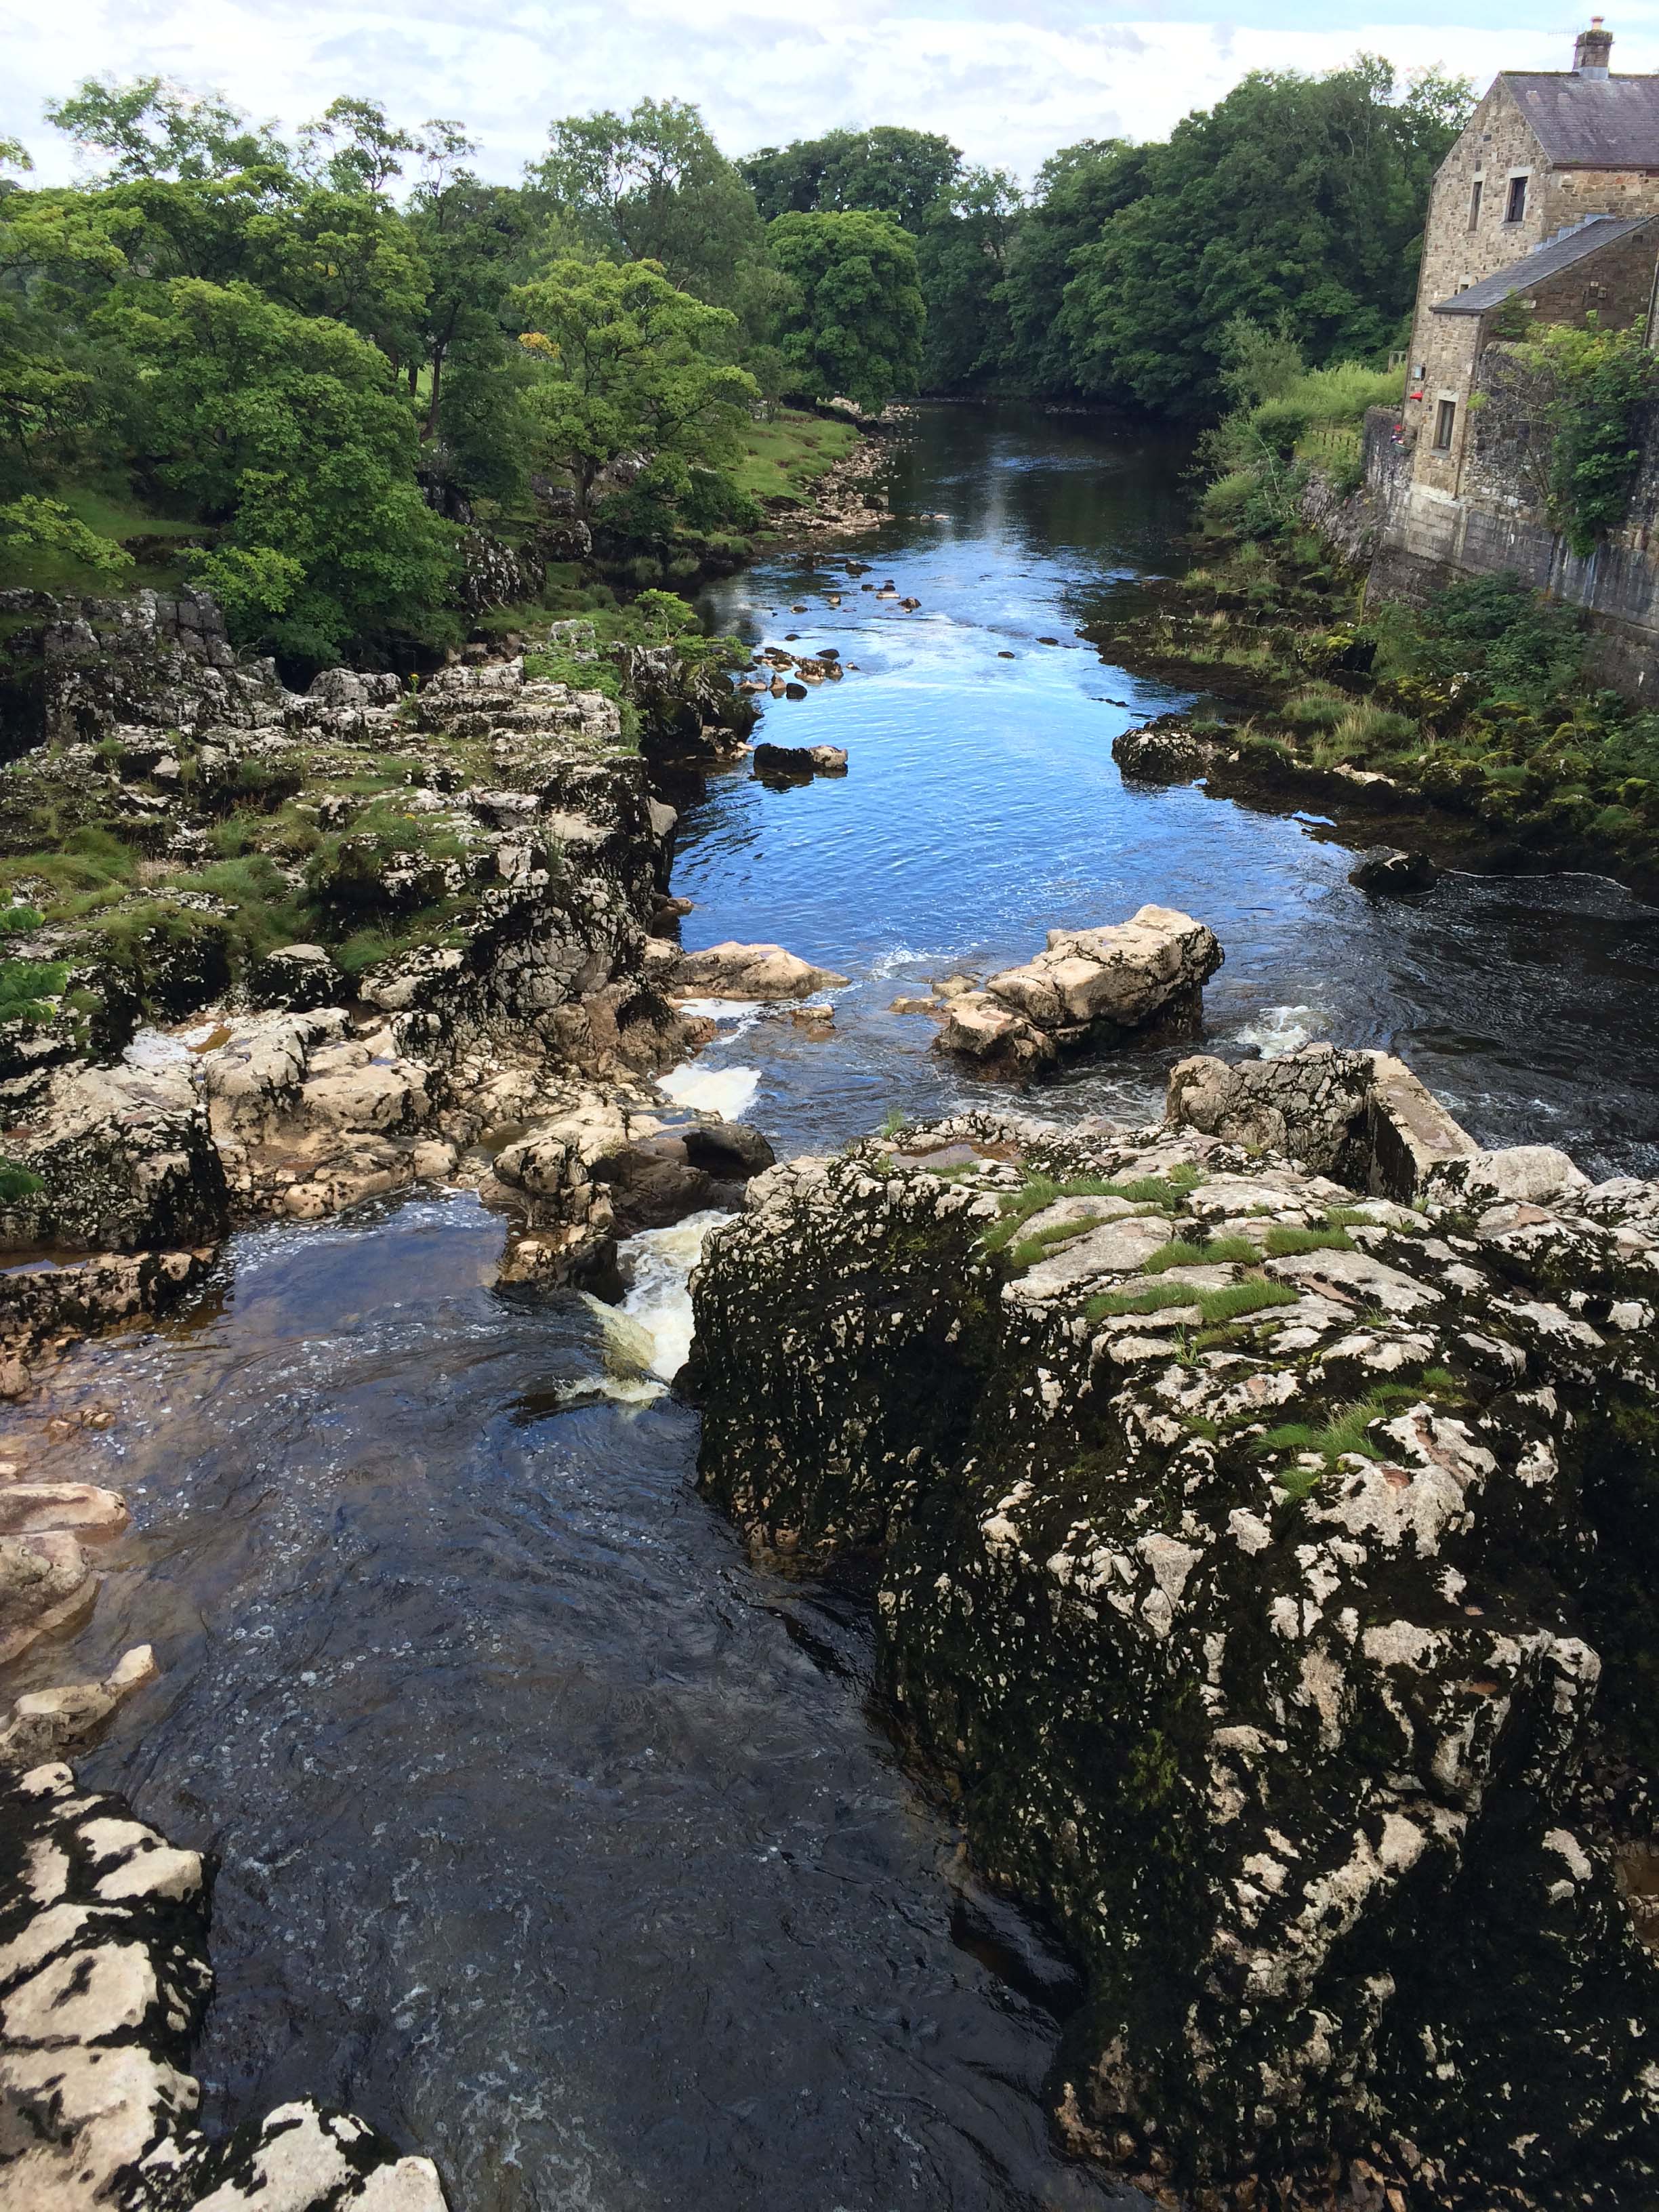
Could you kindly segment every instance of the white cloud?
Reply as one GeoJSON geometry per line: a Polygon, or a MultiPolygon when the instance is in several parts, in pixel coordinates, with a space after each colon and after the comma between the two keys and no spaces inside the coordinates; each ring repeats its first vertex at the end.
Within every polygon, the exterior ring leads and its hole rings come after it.
{"type": "MultiPolygon", "coordinates": [[[[726,149],[735,154],[836,126],[892,121],[946,132],[974,158],[1030,173],[1054,147],[1091,136],[1163,137],[1183,112],[1211,104],[1252,68],[1320,70],[1341,64],[1360,48],[1386,54],[1401,72],[1437,62],[1485,84],[1498,68],[1561,68],[1566,58],[1562,33],[1387,22],[1332,30],[1147,20],[1076,21],[1068,0],[917,1],[912,13],[788,20],[745,0],[700,0],[696,11],[654,0],[550,7],[526,0],[380,1],[123,0],[67,0],[13,21],[0,106],[0,130],[31,144],[44,182],[70,174],[69,149],[40,119],[42,103],[88,75],[161,73],[198,87],[216,86],[248,110],[292,128],[344,90],[380,99],[400,119],[459,116],[484,143],[479,166],[506,180],[541,149],[550,118],[657,95],[696,100],[726,149]]],[[[1621,34],[1616,57],[1624,70],[1659,69],[1659,37],[1621,34]]]]}

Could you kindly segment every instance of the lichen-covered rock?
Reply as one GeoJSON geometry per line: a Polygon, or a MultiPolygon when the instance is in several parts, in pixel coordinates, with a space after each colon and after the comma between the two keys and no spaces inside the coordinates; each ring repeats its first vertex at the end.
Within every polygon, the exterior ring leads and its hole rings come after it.
{"type": "Polygon", "coordinates": [[[1204,1054],[1177,1062],[1168,1079],[1165,1116],[1173,1125],[1188,1127],[1241,1146],[1284,1153],[1356,1188],[1410,1202],[1422,1194],[1437,1170],[1479,1152],[1474,1140],[1401,1060],[1379,1051],[1346,1049],[1322,1042],[1269,1060],[1228,1063],[1204,1054]]]}
{"type": "Polygon", "coordinates": [[[220,2212],[443,2212],[443,2189],[430,2160],[406,2156],[363,2122],[305,2101],[289,2104],[216,2142],[195,2124],[201,2095],[188,2063],[210,1994],[207,1871],[198,1852],[175,1847],[137,1818],[121,1797],[80,1793],[67,1765],[42,1764],[0,1786],[0,2199],[28,2212],[185,2212],[199,2205],[220,2212]]]}
{"type": "Polygon", "coordinates": [[[31,1373],[57,1350],[116,1323],[162,1310],[199,1284],[212,1255],[207,1247],[189,1250],[149,1252],[139,1255],[100,1255],[67,1265],[54,1261],[10,1265],[0,1277],[0,1399],[19,1396],[27,1389],[31,1373]]]}
{"type": "Polygon", "coordinates": [[[13,1200],[3,1216],[4,1239],[11,1244],[53,1243],[75,1249],[123,1251],[203,1244],[222,1234],[228,1220],[227,1186],[202,1100],[184,1071],[77,1066],[54,1075],[49,1101],[39,1114],[39,1130],[8,1140],[8,1153],[39,1178],[40,1188],[13,1200]]]}
{"type": "Polygon", "coordinates": [[[1377,894],[1393,896],[1410,895],[1433,890],[1440,872],[1425,853],[1377,846],[1361,852],[1349,874],[1349,881],[1357,887],[1377,894]]]}
{"type": "Polygon", "coordinates": [[[851,1547],[879,1553],[878,1681],[916,1758],[950,1783],[981,1868],[1055,1920],[1087,1974],[1054,2085],[1073,2142],[1220,2203],[1255,2203],[1261,2176],[1291,2176],[1282,2203],[1317,2203],[1346,2170],[1350,2202],[1428,2205],[1634,2207],[1659,2197],[1659,1977],[1583,1817],[1580,1770],[1596,1729],[1640,1763],[1659,1748],[1645,1690],[1659,1653],[1650,1593],[1659,1568],[1659,1188],[1562,1184],[1550,1206],[1470,1186],[1432,1216],[1358,1188],[1188,1128],[1068,1133],[1013,1118],[975,1115],[775,1168],[750,1186],[746,1212],[710,1236],[696,1282],[692,1386],[704,1406],[702,1485],[767,1553],[811,1563],[851,1547]]]}

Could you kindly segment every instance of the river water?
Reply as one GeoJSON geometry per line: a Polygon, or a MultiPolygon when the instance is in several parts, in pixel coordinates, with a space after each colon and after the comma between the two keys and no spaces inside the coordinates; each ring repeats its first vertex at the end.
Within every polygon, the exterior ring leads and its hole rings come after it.
{"type": "MultiPolygon", "coordinates": [[[[0,1418],[0,1451],[50,1475],[109,1481],[135,1510],[72,1671],[94,1672],[131,1642],[153,1641],[166,1668],[81,1765],[88,1784],[124,1788],[173,1838],[214,1851],[216,1998],[198,2062],[215,2128],[307,2092],[349,2106],[440,2160],[458,2211],[955,2212],[1139,2203],[1056,2154],[1042,2097],[1071,1984],[1039,1932],[974,1887],[947,1822],[915,1793],[865,1707],[869,1650],[861,1595],[760,1574],[693,1492],[696,1418],[628,1361],[589,1303],[522,1304],[490,1289],[501,1226],[455,1193],[234,1237],[205,1297],[161,1328],[85,1347],[41,1404],[0,1418]],[[47,1414],[114,1417],[54,1438],[47,1414]]],[[[1175,453],[1083,422],[935,408],[896,466],[896,520],[855,552],[761,568],[710,594],[709,616],[749,637],[837,646],[855,672],[768,715],[769,736],[848,744],[849,775],[775,793],[738,771],[716,779],[685,819],[674,886],[696,901],[684,941],[772,938],[849,975],[828,1041],[775,1016],[738,1015],[684,1086],[753,1115],[786,1150],[835,1145],[882,1117],[985,1095],[927,1054],[933,1025],[888,1006],[928,976],[1025,957],[1051,925],[1115,920],[1152,897],[1208,919],[1229,955],[1207,997],[1213,1039],[1272,1050],[1315,1035],[1395,1046],[1487,1139],[1562,1141],[1600,1170],[1659,1167],[1659,916],[1599,878],[1449,879],[1418,903],[1372,903],[1346,885],[1347,851],[1319,825],[1177,791],[1126,789],[1109,757],[1115,732],[1178,696],[1106,667],[1075,635],[1111,592],[1169,562],[1182,512],[1175,453]],[[918,611],[860,589],[892,577],[918,611]]],[[[1153,1107],[1168,1051],[1079,1069],[1035,1102],[1056,1116],[1153,1107]]],[[[672,1370],[689,1237],[636,1249],[633,1311],[672,1370]]],[[[65,1654],[47,1647],[23,1663],[20,1687],[65,1677],[65,1654]]]]}

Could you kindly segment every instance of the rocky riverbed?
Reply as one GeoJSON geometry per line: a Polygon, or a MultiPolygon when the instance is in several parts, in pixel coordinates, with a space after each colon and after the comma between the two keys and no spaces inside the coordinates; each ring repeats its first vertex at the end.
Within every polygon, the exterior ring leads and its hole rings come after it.
{"type": "MultiPolygon", "coordinates": [[[[1124,2199],[1387,2212],[1645,2203],[1651,2193],[1651,1738],[1645,1713],[1650,1186],[1609,1170],[1647,1164],[1640,915],[1605,886],[1515,893],[1462,879],[1380,901],[1291,823],[1117,774],[1063,571],[1115,479],[1000,423],[981,516],[962,419],[927,476],[928,430],[889,477],[913,535],[733,582],[754,688],[735,697],[664,651],[615,657],[638,752],[606,692],[484,650],[416,692],[337,676],[301,697],[233,656],[198,605],[64,621],[6,879],[41,920],[6,947],[67,970],[0,1148],[42,1164],[13,1247],[0,1601],[18,1847],[62,1851],[64,1881],[1,1927],[15,2022],[29,2185],[104,2173],[52,2083],[171,2069],[177,2094],[128,2108],[157,2157],[106,2184],[116,2202],[260,2201],[428,2203],[431,2154],[457,2205],[519,2212],[555,2191],[623,2211],[682,2197],[730,2212],[894,2203],[1097,2208],[1124,2199]],[[704,1503],[689,1492],[697,1422],[670,1382],[691,1340],[684,1273],[714,1229],[702,1278],[704,1503]],[[893,992],[946,1030],[957,1002],[1031,1047],[1007,1060],[944,1049],[893,992]],[[115,1918],[112,1889],[173,1867],[182,1887],[140,1926],[115,1918]],[[740,750],[762,690],[787,754],[763,773],[740,750]],[[863,1715],[875,1589],[874,1689],[902,1765],[863,1715]],[[218,1994],[201,2011],[208,1891],[218,1994]],[[1314,1034],[1365,1043],[1261,1060],[1314,1034]],[[1550,1145],[1558,1112],[1594,1182],[1550,1145]]],[[[1133,720],[1176,702],[1106,679],[1133,720]]],[[[562,676],[595,648],[577,629],[556,641],[562,676]]]]}

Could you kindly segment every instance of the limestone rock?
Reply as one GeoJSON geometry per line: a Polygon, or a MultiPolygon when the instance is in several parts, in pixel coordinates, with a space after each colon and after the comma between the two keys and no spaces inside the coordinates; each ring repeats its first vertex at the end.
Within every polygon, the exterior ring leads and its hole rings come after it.
{"type": "Polygon", "coordinates": [[[248,993],[257,1005],[300,1012],[342,1005],[351,994],[350,988],[324,947],[309,944],[295,944],[276,949],[254,966],[248,977],[248,993]]]}
{"type": "Polygon", "coordinates": [[[15,1201],[3,1216],[11,1241],[119,1250],[204,1243],[222,1236],[228,1224],[227,1185],[201,1099],[184,1071],[82,1066],[53,1078],[50,1098],[29,1140],[8,1150],[41,1180],[42,1188],[15,1201]]]}
{"type": "Polygon", "coordinates": [[[684,995],[765,1001],[804,998],[817,991],[846,985],[848,977],[813,965],[774,944],[744,945],[731,940],[683,955],[673,977],[673,988],[684,995]]]}
{"type": "Polygon", "coordinates": [[[1049,931],[1046,951],[1026,966],[989,977],[986,991],[1050,1034],[1079,1024],[1105,1024],[1123,1031],[1139,1028],[1168,1005],[1191,1003],[1224,957],[1212,931],[1176,910],[1147,904],[1123,924],[1079,931],[1049,931]]]}
{"type": "Polygon", "coordinates": [[[0,1766],[25,1767],[55,1757],[90,1736],[127,1697],[155,1678],[159,1671],[151,1648],[145,1644],[127,1651],[109,1676],[99,1682],[82,1682],[27,1693],[16,1699],[10,1721],[0,1731],[0,1766]]]}
{"type": "Polygon", "coordinates": [[[808,780],[816,775],[839,775],[848,773],[848,755],[845,749],[824,744],[805,747],[789,747],[764,743],[755,745],[751,757],[752,771],[759,781],[784,783],[808,780]]]}
{"type": "Polygon", "coordinates": [[[1126,777],[1154,783],[1190,782],[1205,775],[1222,752],[1231,750],[1193,732],[1176,719],[1161,719],[1149,725],[1124,731],[1112,742],[1112,757],[1126,777]]]}
{"type": "Polygon", "coordinates": [[[207,1892],[201,1856],[171,1845],[115,1797],[80,1793],[67,1765],[42,1764],[16,1778],[0,1777],[0,2199],[33,2212],[186,2212],[186,2207],[255,2212],[443,2212],[444,2193],[430,2160],[408,2156],[361,2121],[305,2100],[285,2105],[219,2142],[195,2124],[200,2094],[187,2063],[212,1985],[207,1959],[207,1892]]]}
{"type": "Polygon", "coordinates": [[[1476,1143],[1401,1061],[1379,1051],[1340,1049],[1322,1042],[1273,1059],[1231,1064],[1199,1054],[1177,1063],[1168,1079],[1166,1119],[1171,1126],[1190,1127],[1236,1144],[1270,1149],[1297,1159],[1314,1171],[1407,1203],[1414,1202],[1440,1164],[1474,1154],[1476,1143]]]}
{"type": "Polygon", "coordinates": [[[1425,2203],[1624,2207],[1653,2201],[1659,2167],[1659,1977],[1587,1822],[1582,1764],[1593,1742],[1640,1745],[1659,1642],[1651,1605],[1659,1544],[1629,1501],[1654,1495],[1659,1359],[1659,1187],[1627,1178],[1591,1190],[1552,1161],[1456,1155],[1434,1170],[1436,1216],[1366,1192],[1369,1057],[1324,1054],[1226,1109],[1328,1131],[1361,1179],[1350,1188],[1285,1158],[1192,1127],[1069,1133],[1009,1115],[970,1115],[769,1170],[708,1241],[696,1279],[692,1389],[704,1411],[700,1481],[763,1552],[814,1566],[842,1552],[878,1556],[877,1688],[926,1768],[948,1777],[975,1863],[1055,1919],[1086,1976],[1055,2087],[1071,2141],[1177,2180],[1194,2202],[1334,2202],[1344,2172],[1364,2203],[1378,2168],[1427,2174],[1425,2203]]]}

